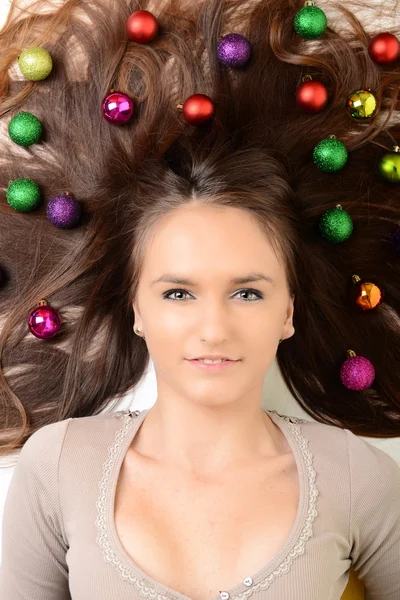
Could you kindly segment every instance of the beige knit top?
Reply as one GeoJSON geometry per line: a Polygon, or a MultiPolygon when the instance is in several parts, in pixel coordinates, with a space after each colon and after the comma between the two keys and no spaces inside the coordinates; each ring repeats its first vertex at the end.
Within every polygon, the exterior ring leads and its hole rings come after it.
{"type": "MultiPolygon", "coordinates": [[[[150,409],[139,412],[122,411],[66,420],[43,427],[28,440],[21,452],[6,500],[3,528],[3,561],[0,568],[0,599],[6,600],[139,600],[146,597],[155,600],[191,600],[184,595],[169,588],[148,575],[125,554],[114,527],[114,499],[119,471],[130,444],[150,409]]],[[[291,531],[280,551],[257,572],[243,574],[243,579],[230,589],[220,591],[213,600],[328,600],[339,600],[346,586],[351,564],[366,585],[366,600],[400,600],[400,468],[390,456],[345,429],[267,411],[272,420],[281,428],[295,455],[300,484],[300,498],[297,515],[291,531]]]]}

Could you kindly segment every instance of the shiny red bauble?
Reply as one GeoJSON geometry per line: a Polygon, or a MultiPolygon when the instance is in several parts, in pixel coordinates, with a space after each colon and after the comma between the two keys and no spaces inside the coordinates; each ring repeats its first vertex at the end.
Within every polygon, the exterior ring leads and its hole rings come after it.
{"type": "Polygon", "coordinates": [[[129,39],[137,43],[147,44],[157,36],[159,27],[157,19],[149,12],[145,10],[137,10],[128,17],[126,24],[126,32],[129,39]]]}
{"type": "Polygon", "coordinates": [[[182,112],[185,119],[190,125],[200,125],[206,122],[214,116],[215,112],[215,104],[208,96],[201,94],[194,94],[186,99],[182,107],[182,112]]]}
{"type": "Polygon", "coordinates": [[[326,86],[319,81],[311,80],[307,80],[299,85],[296,90],[296,103],[297,107],[305,112],[314,113],[321,111],[326,107],[328,100],[328,92],[326,86]]]}
{"type": "Polygon", "coordinates": [[[61,325],[61,319],[59,313],[44,300],[41,300],[36,308],[29,314],[28,323],[29,331],[36,337],[40,339],[50,339],[56,336],[59,332],[61,325]]]}
{"type": "Polygon", "coordinates": [[[389,32],[383,32],[373,37],[370,42],[368,48],[369,55],[373,61],[379,64],[389,64],[397,60],[400,56],[400,42],[396,36],[389,32]]]}

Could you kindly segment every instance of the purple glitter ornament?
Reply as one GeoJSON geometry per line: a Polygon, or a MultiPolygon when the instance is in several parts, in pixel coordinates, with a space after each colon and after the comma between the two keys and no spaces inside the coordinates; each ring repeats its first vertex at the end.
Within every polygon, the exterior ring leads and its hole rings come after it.
{"type": "Polygon", "coordinates": [[[43,301],[41,301],[38,307],[35,308],[30,314],[28,320],[28,326],[31,333],[36,337],[40,339],[50,339],[57,335],[60,329],[61,323],[61,319],[59,313],[52,307],[43,301]]]}
{"type": "Polygon", "coordinates": [[[399,221],[397,226],[394,230],[391,235],[392,244],[396,252],[400,253],[400,221],[399,221]]]}
{"type": "Polygon", "coordinates": [[[220,62],[229,67],[238,68],[246,64],[250,58],[251,54],[251,46],[249,41],[243,36],[239,34],[232,33],[224,36],[218,41],[217,48],[217,55],[220,62]]]}
{"type": "Polygon", "coordinates": [[[134,109],[134,105],[133,101],[129,96],[122,92],[112,91],[103,99],[102,106],[102,113],[104,117],[108,122],[119,125],[126,124],[132,116],[134,109]]]}
{"type": "Polygon", "coordinates": [[[365,357],[355,355],[354,351],[348,351],[350,355],[341,366],[340,375],[341,380],[344,386],[351,390],[358,391],[365,390],[371,386],[375,378],[375,370],[371,362],[365,357]]]}
{"type": "Polygon", "coordinates": [[[67,192],[51,199],[48,203],[46,209],[46,213],[47,217],[52,224],[59,228],[70,228],[74,227],[79,223],[81,216],[81,206],[73,196],[67,192]]]}

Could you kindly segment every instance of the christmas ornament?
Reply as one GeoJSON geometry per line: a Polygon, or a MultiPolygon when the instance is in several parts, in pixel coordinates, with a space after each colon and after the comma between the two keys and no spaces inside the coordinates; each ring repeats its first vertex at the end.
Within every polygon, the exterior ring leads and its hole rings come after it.
{"type": "Polygon", "coordinates": [[[231,33],[220,38],[217,44],[217,55],[220,62],[226,66],[234,68],[238,68],[244,66],[249,61],[251,54],[251,45],[247,38],[239,34],[231,33]]]}
{"type": "Polygon", "coordinates": [[[400,42],[396,36],[389,32],[384,32],[374,36],[369,43],[368,50],[369,55],[373,61],[379,64],[389,64],[396,61],[400,56],[400,42]]]}
{"type": "Polygon", "coordinates": [[[392,183],[400,183],[400,146],[394,146],[392,151],[385,153],[380,159],[377,165],[378,172],[381,177],[386,181],[392,183]]]}
{"type": "Polygon", "coordinates": [[[309,113],[315,113],[321,111],[326,107],[328,100],[328,92],[326,86],[319,81],[314,81],[310,75],[306,75],[303,79],[301,84],[296,88],[296,104],[299,109],[309,113]]]}
{"type": "Polygon", "coordinates": [[[371,386],[375,378],[375,370],[371,362],[366,358],[361,356],[357,356],[353,350],[347,350],[348,357],[341,366],[340,375],[341,380],[344,386],[351,390],[360,391],[367,389],[371,386]]]}
{"type": "Polygon", "coordinates": [[[11,119],[8,126],[8,133],[13,142],[24,147],[29,146],[35,143],[40,139],[42,132],[42,125],[38,118],[29,112],[20,112],[11,119]]]}
{"type": "Polygon", "coordinates": [[[79,223],[81,216],[81,206],[75,198],[70,192],[66,191],[63,194],[56,196],[49,201],[46,208],[46,215],[50,222],[55,226],[59,228],[70,228],[74,227],[79,223]]]}
{"type": "Polygon", "coordinates": [[[18,64],[22,75],[28,80],[37,81],[45,79],[51,73],[53,66],[53,62],[50,54],[46,49],[37,46],[33,46],[22,51],[18,58],[18,64]]]}
{"type": "Polygon", "coordinates": [[[110,89],[110,93],[102,100],[102,113],[104,117],[108,122],[119,125],[127,123],[133,115],[134,107],[133,101],[127,94],[110,89]]]}
{"type": "Polygon", "coordinates": [[[27,212],[33,210],[40,203],[40,188],[35,182],[27,178],[19,178],[10,182],[6,191],[6,199],[9,205],[15,210],[22,212],[27,212]]]}
{"type": "Polygon", "coordinates": [[[347,110],[351,117],[358,119],[362,119],[371,118],[376,115],[377,109],[377,100],[370,90],[357,90],[349,95],[347,99],[346,106],[347,110]]]}
{"type": "Polygon", "coordinates": [[[43,299],[39,301],[39,305],[31,312],[28,318],[28,327],[30,332],[36,337],[42,339],[50,339],[57,335],[60,329],[61,323],[60,314],[43,299]]]}
{"type": "Polygon", "coordinates": [[[323,213],[319,221],[319,230],[321,234],[328,242],[337,244],[338,243],[342,243],[350,237],[353,231],[353,222],[349,214],[342,208],[340,204],[337,204],[335,208],[330,209],[323,213]]]}
{"type": "Polygon", "coordinates": [[[327,138],[325,138],[318,143],[313,150],[313,158],[314,162],[319,169],[324,172],[336,172],[345,166],[348,157],[348,153],[345,145],[341,142],[333,134],[327,138]]]}
{"type": "Polygon", "coordinates": [[[358,275],[353,275],[352,280],[354,285],[351,292],[352,299],[356,305],[364,311],[368,311],[374,309],[382,303],[384,295],[383,290],[375,283],[366,280],[362,280],[358,275]]]}
{"type": "Polygon", "coordinates": [[[145,10],[137,10],[128,17],[126,24],[126,32],[129,39],[137,43],[147,44],[157,36],[159,28],[157,19],[149,12],[145,10]]]}
{"type": "Polygon", "coordinates": [[[392,233],[391,234],[391,241],[394,249],[399,253],[400,253],[400,221],[398,221],[396,226],[392,233]]]}
{"type": "Polygon", "coordinates": [[[296,14],[294,18],[294,28],[297,34],[305,39],[312,40],[321,36],[325,31],[327,27],[327,19],[325,13],[319,8],[315,6],[313,1],[307,1],[304,7],[301,8],[296,14]]]}
{"type": "Polygon", "coordinates": [[[215,112],[215,104],[208,96],[201,94],[195,94],[186,99],[186,101],[182,104],[178,104],[178,109],[181,109],[184,117],[187,122],[192,125],[200,125],[204,123],[214,116],[215,112]]]}

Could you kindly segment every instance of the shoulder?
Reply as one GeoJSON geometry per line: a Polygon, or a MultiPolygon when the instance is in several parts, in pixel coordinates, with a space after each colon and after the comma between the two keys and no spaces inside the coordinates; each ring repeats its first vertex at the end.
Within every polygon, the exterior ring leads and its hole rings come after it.
{"type": "Polygon", "coordinates": [[[330,469],[340,465],[342,477],[346,475],[354,497],[371,494],[372,488],[389,497],[400,496],[400,467],[394,458],[362,437],[355,434],[348,429],[311,420],[283,415],[277,413],[298,437],[300,443],[312,449],[315,461],[320,470],[330,473],[330,469]]]}
{"type": "Polygon", "coordinates": [[[58,463],[62,456],[72,448],[86,447],[91,444],[103,445],[112,440],[115,433],[122,425],[122,417],[126,414],[125,410],[116,412],[102,413],[98,415],[70,418],[42,426],[30,436],[21,450],[18,461],[20,465],[29,464],[30,468],[36,465],[38,468],[49,467],[51,463],[58,463]]]}
{"type": "Polygon", "coordinates": [[[393,457],[368,441],[368,439],[353,433],[349,429],[323,423],[309,419],[283,415],[274,411],[269,411],[274,413],[285,422],[288,427],[303,444],[311,445],[317,455],[331,457],[343,464],[347,464],[349,470],[354,477],[358,470],[369,465],[370,472],[379,472],[390,476],[394,473],[396,478],[400,473],[400,467],[393,457]]]}

